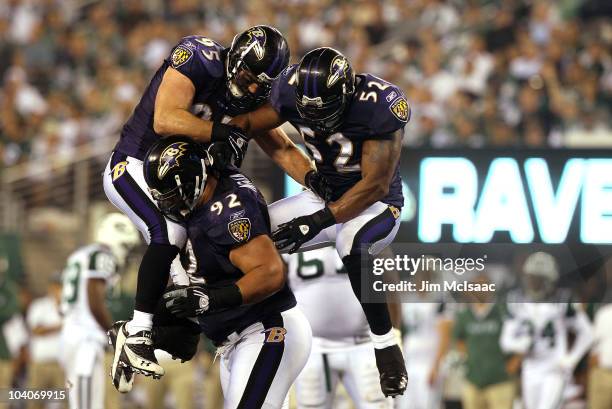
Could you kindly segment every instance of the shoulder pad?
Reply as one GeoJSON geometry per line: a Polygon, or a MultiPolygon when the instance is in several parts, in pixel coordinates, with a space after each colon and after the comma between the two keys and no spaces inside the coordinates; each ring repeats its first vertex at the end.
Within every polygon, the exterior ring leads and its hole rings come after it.
{"type": "Polygon", "coordinates": [[[286,68],[273,83],[271,94],[269,99],[272,106],[280,115],[286,117],[291,115],[296,110],[295,105],[295,84],[297,77],[297,63],[286,68]]]}
{"type": "Polygon", "coordinates": [[[219,78],[224,76],[223,52],[224,48],[219,44],[208,38],[200,36],[189,36],[181,39],[181,41],[173,47],[170,55],[167,59],[168,64],[175,69],[179,70],[183,74],[190,78],[197,87],[199,85],[200,77],[219,78]]]}
{"type": "Polygon", "coordinates": [[[409,120],[411,115],[411,111],[410,106],[406,97],[399,87],[375,76],[370,74],[361,74],[361,81],[356,90],[357,114],[359,117],[368,119],[369,127],[373,134],[388,134],[404,127],[409,120]]]}
{"type": "Polygon", "coordinates": [[[248,178],[240,174],[234,174],[228,177],[232,180],[233,188],[218,196],[204,210],[211,213],[207,217],[208,222],[206,227],[210,238],[220,245],[229,246],[245,243],[253,237],[262,234],[269,234],[269,220],[262,203],[259,192],[248,178]]]}

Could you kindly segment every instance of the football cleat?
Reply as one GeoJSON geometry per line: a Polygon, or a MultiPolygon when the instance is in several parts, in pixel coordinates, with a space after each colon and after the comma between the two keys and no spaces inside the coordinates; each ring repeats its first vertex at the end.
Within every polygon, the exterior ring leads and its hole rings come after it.
{"type": "Polygon", "coordinates": [[[111,375],[114,384],[118,389],[131,389],[130,383],[133,382],[133,374],[138,373],[158,379],[164,375],[164,370],[158,363],[155,357],[151,331],[140,331],[132,335],[128,334],[125,321],[121,321],[114,324],[112,328],[108,332],[110,341],[114,349],[114,355],[113,364],[111,370],[111,375]],[[124,383],[121,378],[122,374],[125,379],[124,383]]]}
{"type": "Polygon", "coordinates": [[[127,337],[123,346],[123,350],[119,360],[129,367],[135,372],[158,379],[164,375],[165,371],[158,363],[155,357],[151,331],[140,331],[135,334],[127,337]]]}
{"type": "Polygon", "coordinates": [[[129,367],[124,367],[119,365],[114,373],[111,371],[110,375],[112,379],[113,384],[117,390],[121,393],[126,393],[131,391],[133,387],[134,378],[135,374],[129,367]]]}
{"type": "Polygon", "coordinates": [[[403,394],[407,387],[408,379],[407,373],[402,353],[398,345],[394,345],[383,349],[375,349],[376,362],[380,377],[380,383],[383,394],[387,397],[395,397],[403,394]]]}
{"type": "MultiPolygon", "coordinates": [[[[134,375],[133,371],[128,367],[123,366],[120,361],[114,359],[110,374],[114,387],[121,393],[127,393],[133,388],[134,375]]],[[[119,333],[126,321],[117,321],[107,332],[109,345],[115,348],[117,342],[117,338],[119,333]]]]}

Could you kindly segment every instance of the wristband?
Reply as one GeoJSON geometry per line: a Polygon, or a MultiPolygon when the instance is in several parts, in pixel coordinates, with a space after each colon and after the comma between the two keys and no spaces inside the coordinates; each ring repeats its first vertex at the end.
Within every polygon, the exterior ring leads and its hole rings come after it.
{"type": "Polygon", "coordinates": [[[225,124],[218,122],[213,122],[211,134],[211,143],[223,141],[227,141],[233,127],[233,126],[225,124]]]}
{"type": "Polygon", "coordinates": [[[219,288],[213,288],[209,290],[209,295],[210,309],[232,308],[242,305],[243,301],[242,295],[239,288],[236,284],[231,284],[231,285],[219,288]]]}
{"type": "Polygon", "coordinates": [[[326,206],[326,207],[316,213],[312,214],[313,221],[322,229],[323,229],[336,224],[336,220],[330,208],[326,206]]]}

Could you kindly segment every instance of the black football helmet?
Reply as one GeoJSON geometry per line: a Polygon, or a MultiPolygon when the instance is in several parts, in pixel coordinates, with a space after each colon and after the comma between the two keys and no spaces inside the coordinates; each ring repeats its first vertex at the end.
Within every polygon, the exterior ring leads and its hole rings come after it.
{"type": "Polygon", "coordinates": [[[212,160],[208,153],[201,145],[186,137],[180,136],[171,136],[161,139],[150,148],[145,158],[144,165],[144,176],[150,192],[162,213],[171,219],[180,222],[185,220],[196,206],[204,190],[212,160]]]}
{"type": "Polygon", "coordinates": [[[265,25],[258,25],[248,29],[242,33],[235,36],[227,55],[226,70],[227,84],[229,92],[230,106],[236,109],[246,110],[255,108],[267,100],[270,94],[272,82],[288,65],[290,54],[288,43],[281,33],[275,28],[265,25]],[[257,83],[257,90],[254,94],[248,91],[248,87],[253,83],[257,83]]]}
{"type": "Polygon", "coordinates": [[[344,113],[349,105],[355,91],[355,76],[353,70],[345,56],[335,49],[327,47],[322,47],[310,51],[303,57],[298,66],[295,93],[296,91],[296,105],[299,114],[313,130],[326,133],[333,132],[342,122],[344,113]]]}

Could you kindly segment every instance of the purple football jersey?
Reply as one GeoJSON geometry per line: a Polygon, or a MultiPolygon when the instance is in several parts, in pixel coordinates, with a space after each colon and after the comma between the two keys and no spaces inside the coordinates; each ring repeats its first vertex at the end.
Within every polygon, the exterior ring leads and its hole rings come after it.
{"type": "MultiPolygon", "coordinates": [[[[221,177],[212,198],[194,212],[187,222],[188,236],[192,244],[197,263],[196,275],[204,278],[209,286],[223,286],[238,281],[244,274],[230,262],[229,255],[231,250],[260,235],[270,235],[270,224],[266,201],[261,194],[248,178],[236,171],[229,175],[221,177]]],[[[214,341],[221,342],[231,333],[240,330],[272,313],[283,311],[295,306],[296,302],[290,288],[286,284],[283,289],[259,303],[208,313],[200,317],[200,324],[206,336],[214,341]]]]}
{"type": "Polygon", "coordinates": [[[153,129],[154,108],[157,92],[166,70],[171,67],[177,70],[191,80],[195,88],[195,93],[190,112],[201,118],[214,121],[222,121],[226,117],[232,117],[242,113],[230,108],[228,104],[229,96],[225,79],[225,68],[224,61],[228,50],[209,38],[198,36],[189,36],[182,39],[174,48],[154,75],[144,92],[141,99],[121,131],[121,137],[115,149],[122,153],[142,160],[150,146],[160,137],[153,129]]]}
{"type": "MultiPolygon", "coordinates": [[[[311,130],[298,113],[295,102],[296,64],[287,68],[274,83],[270,100],[271,104],[283,119],[290,122],[301,134],[310,156],[315,160],[318,170],[328,179],[336,194],[335,201],[361,179],[361,159],[363,144],[365,140],[391,140],[394,131],[403,130],[410,117],[410,109],[406,97],[398,87],[375,76],[367,73],[357,75],[355,93],[340,127],[332,133],[324,134],[311,130]]],[[[382,202],[399,207],[403,207],[403,196],[398,164],[389,187],[389,192],[382,202]]]]}

